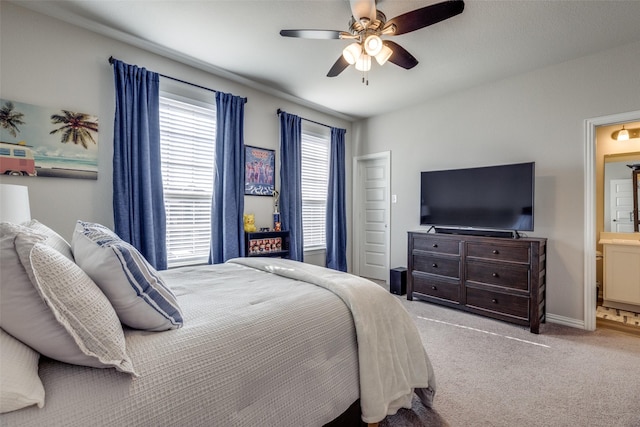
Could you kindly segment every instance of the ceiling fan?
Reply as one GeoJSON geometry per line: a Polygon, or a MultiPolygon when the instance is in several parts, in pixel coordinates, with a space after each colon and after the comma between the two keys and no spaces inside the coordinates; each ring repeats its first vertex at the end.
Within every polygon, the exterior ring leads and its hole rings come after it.
{"type": "Polygon", "coordinates": [[[350,65],[354,65],[357,70],[364,72],[370,71],[372,56],[381,66],[388,61],[409,70],[418,64],[418,60],[410,53],[398,44],[390,40],[383,40],[382,37],[402,35],[429,26],[459,14],[464,10],[464,0],[450,0],[420,8],[400,15],[388,20],[383,12],[376,9],[376,0],[350,0],[352,14],[348,31],[303,29],[280,30],[280,36],[313,39],[339,39],[354,40],[344,49],[342,54],[328,72],[327,77],[336,77],[350,65]]]}

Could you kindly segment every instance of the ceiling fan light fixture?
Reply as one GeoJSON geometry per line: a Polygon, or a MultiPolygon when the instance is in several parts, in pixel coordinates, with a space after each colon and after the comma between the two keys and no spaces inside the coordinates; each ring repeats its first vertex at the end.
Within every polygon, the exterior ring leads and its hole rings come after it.
{"type": "Polygon", "coordinates": [[[371,57],[365,54],[360,56],[355,64],[355,68],[359,71],[366,72],[370,70],[371,68],[371,57]]]}
{"type": "Polygon", "coordinates": [[[358,43],[354,42],[346,47],[343,51],[343,56],[346,61],[351,65],[356,64],[358,60],[362,55],[362,46],[358,43]]]}
{"type": "Polygon", "coordinates": [[[364,46],[366,53],[370,56],[376,56],[382,50],[383,44],[382,40],[378,35],[372,34],[374,35],[370,35],[365,39],[364,46]]]}
{"type": "Polygon", "coordinates": [[[382,48],[380,51],[376,56],[375,54],[375,58],[379,65],[384,65],[391,56],[393,54],[393,50],[384,44],[382,48]]]}
{"type": "Polygon", "coordinates": [[[617,141],[625,141],[629,140],[629,131],[625,129],[624,125],[623,124],[622,130],[619,131],[617,137],[617,141]]]}

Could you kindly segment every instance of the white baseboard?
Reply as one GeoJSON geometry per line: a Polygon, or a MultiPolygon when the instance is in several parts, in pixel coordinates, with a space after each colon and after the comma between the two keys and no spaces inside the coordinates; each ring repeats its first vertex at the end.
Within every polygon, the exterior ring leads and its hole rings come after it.
{"type": "Polygon", "coordinates": [[[553,323],[576,328],[581,329],[585,329],[585,324],[584,320],[580,319],[575,319],[557,315],[546,313],[546,322],[553,323]]]}

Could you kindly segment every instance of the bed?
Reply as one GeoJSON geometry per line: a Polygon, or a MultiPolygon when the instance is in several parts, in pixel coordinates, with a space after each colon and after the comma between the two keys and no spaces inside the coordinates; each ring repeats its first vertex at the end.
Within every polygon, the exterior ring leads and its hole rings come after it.
{"type": "Polygon", "coordinates": [[[154,426],[271,426],[322,426],[336,420],[350,408],[359,410],[363,422],[373,424],[402,407],[410,407],[414,391],[427,406],[431,406],[435,388],[433,370],[412,320],[398,301],[376,284],[355,276],[289,260],[272,258],[237,258],[224,264],[177,268],[157,273],[174,295],[182,313],[182,327],[159,332],[122,327],[127,351],[132,367],[131,372],[68,364],[41,355],[38,373],[44,387],[45,402],[42,407],[34,405],[0,415],[0,424],[4,426],[113,426],[117,425],[154,426]]]}

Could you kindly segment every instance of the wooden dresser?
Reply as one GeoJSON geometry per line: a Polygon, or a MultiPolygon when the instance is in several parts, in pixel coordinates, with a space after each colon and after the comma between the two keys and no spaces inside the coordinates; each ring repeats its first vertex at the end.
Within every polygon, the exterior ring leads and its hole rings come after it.
{"type": "Polygon", "coordinates": [[[522,238],[516,239],[450,234],[432,234],[424,232],[409,232],[408,254],[407,299],[412,301],[415,296],[422,300],[443,305],[529,327],[532,333],[539,333],[539,326],[545,319],[546,265],[546,238],[522,238]]]}

